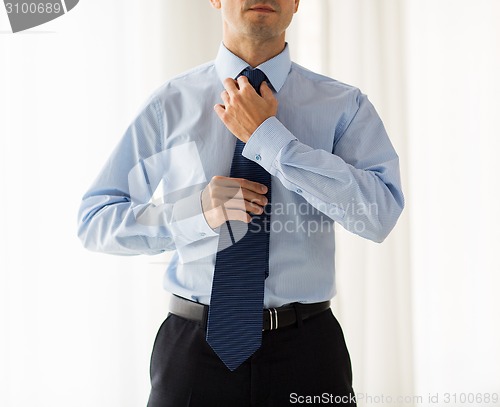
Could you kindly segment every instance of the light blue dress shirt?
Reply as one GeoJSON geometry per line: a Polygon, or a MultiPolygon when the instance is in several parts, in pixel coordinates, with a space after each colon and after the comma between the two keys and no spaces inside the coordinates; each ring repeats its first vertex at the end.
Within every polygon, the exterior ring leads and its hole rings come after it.
{"type": "MultiPolygon", "coordinates": [[[[373,106],[358,89],[310,71],[292,62],[287,45],[282,53],[258,67],[266,74],[279,102],[278,115],[266,120],[253,134],[243,150],[244,156],[257,162],[272,175],[272,195],[270,233],[270,273],[265,283],[265,307],[276,307],[296,301],[307,303],[328,300],[336,294],[334,257],[335,251],[334,222],[363,237],[378,242],[383,241],[395,224],[405,204],[401,189],[398,157],[373,106]]],[[[234,78],[249,65],[221,45],[216,60],[193,69],[172,79],[156,90],[137,115],[94,183],[84,196],[79,213],[79,236],[87,249],[121,255],[156,254],[173,250],[172,259],[165,272],[164,287],[167,291],[209,305],[219,232],[208,227],[202,212],[200,194],[212,177],[218,175],[229,176],[236,139],[227,129],[212,108],[220,102],[224,78],[234,78]]]]}

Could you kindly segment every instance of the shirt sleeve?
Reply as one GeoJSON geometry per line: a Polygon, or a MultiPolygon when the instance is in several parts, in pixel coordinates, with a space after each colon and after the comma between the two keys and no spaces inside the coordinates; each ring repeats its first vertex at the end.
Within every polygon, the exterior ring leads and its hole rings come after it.
{"type": "Polygon", "coordinates": [[[163,127],[160,102],[154,95],[144,106],[127,130],[91,187],[83,196],[78,215],[78,235],[85,247],[91,250],[121,255],[156,254],[186,246],[218,234],[207,224],[201,206],[200,189],[193,189],[183,195],[177,195],[176,199],[166,203],[162,196],[156,197],[159,187],[164,180],[166,161],[179,151],[167,151],[163,145],[163,127]]]}
{"type": "Polygon", "coordinates": [[[382,242],[393,228],[404,206],[404,201],[400,180],[399,159],[389,139],[382,122],[374,108],[365,95],[358,91],[353,102],[353,112],[340,133],[335,136],[332,151],[314,149],[300,141],[300,135],[295,136],[275,117],[269,118],[256,130],[247,143],[243,151],[245,157],[258,163],[274,176],[276,176],[287,189],[300,195],[314,207],[350,231],[375,242],[382,242]]]}

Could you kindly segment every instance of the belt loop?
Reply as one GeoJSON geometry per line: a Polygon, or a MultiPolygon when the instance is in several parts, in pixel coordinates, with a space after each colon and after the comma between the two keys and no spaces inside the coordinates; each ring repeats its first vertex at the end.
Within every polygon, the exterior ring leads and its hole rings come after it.
{"type": "Polygon", "coordinates": [[[301,306],[301,304],[297,302],[295,303],[293,303],[293,305],[296,315],[296,323],[298,329],[302,328],[303,322],[301,306]]]}

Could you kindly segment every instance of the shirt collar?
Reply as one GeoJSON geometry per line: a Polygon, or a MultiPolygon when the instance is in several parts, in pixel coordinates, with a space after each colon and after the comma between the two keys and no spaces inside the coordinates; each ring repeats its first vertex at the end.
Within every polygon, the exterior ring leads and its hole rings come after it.
{"type": "MultiPolygon", "coordinates": [[[[266,75],[275,91],[278,92],[284,84],[291,68],[291,62],[288,44],[286,42],[284,50],[281,53],[258,66],[257,68],[263,71],[266,75]]],[[[245,68],[250,67],[248,63],[238,57],[226,48],[222,42],[221,44],[215,62],[215,67],[221,82],[230,77],[236,79],[237,77],[245,68]]]]}

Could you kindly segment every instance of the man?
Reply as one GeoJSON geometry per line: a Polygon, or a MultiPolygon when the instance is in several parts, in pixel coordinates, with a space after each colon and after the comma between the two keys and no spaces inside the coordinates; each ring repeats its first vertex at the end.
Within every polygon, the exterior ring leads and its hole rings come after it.
{"type": "Polygon", "coordinates": [[[334,222],[365,238],[381,242],[393,228],[403,207],[398,158],[372,105],[359,90],[307,70],[291,62],[284,34],[299,6],[299,0],[209,0],[222,14],[223,38],[216,60],[172,79],[155,92],[129,128],[92,187],[83,198],[80,214],[79,236],[87,248],[117,254],[152,254],[174,251],[163,284],[173,295],[169,314],[157,334],[152,354],[150,407],[169,406],[284,406],[309,400],[334,405],[355,405],[350,360],[340,325],[331,312],[329,300],[335,295],[334,251],[334,222]]]}

